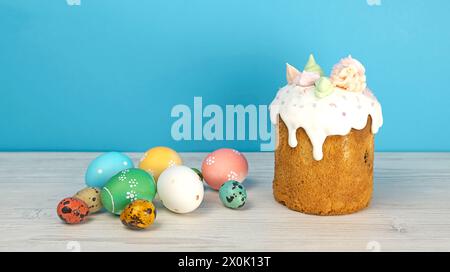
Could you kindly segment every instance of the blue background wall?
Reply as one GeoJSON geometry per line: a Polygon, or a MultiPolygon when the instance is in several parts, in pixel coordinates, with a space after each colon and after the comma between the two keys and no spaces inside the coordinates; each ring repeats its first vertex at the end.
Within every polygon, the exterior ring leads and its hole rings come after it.
{"type": "Polygon", "coordinates": [[[350,53],[365,64],[369,84],[383,105],[385,123],[377,137],[377,150],[382,151],[450,151],[448,118],[450,114],[449,66],[450,62],[450,36],[448,32],[450,1],[381,0],[381,6],[369,6],[365,0],[280,0],[274,1],[252,0],[81,0],[81,6],[68,6],[65,0],[0,0],[0,150],[117,150],[140,151],[155,145],[168,145],[184,151],[209,150],[223,146],[232,146],[245,151],[259,150],[259,141],[174,141],[169,133],[174,120],[169,114],[175,104],[193,105],[193,96],[203,96],[203,104],[269,104],[278,88],[285,84],[285,61],[302,68],[309,53],[315,51],[317,60],[328,73],[335,62],[350,53]]]}

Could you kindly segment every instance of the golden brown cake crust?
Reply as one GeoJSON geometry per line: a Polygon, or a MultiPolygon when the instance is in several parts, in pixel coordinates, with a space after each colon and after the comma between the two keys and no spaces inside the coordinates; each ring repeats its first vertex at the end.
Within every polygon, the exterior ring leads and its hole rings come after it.
{"type": "Polygon", "coordinates": [[[276,200],[291,209],[309,214],[324,215],[339,215],[352,213],[367,207],[371,199],[373,184],[374,137],[371,131],[372,120],[369,115],[366,127],[361,130],[352,129],[350,133],[344,136],[328,136],[323,146],[323,159],[319,161],[314,160],[311,142],[304,129],[299,128],[296,133],[298,141],[297,147],[291,148],[288,143],[288,130],[282,119],[278,119],[278,145],[275,151],[275,170],[273,186],[274,196],[276,200]]]}

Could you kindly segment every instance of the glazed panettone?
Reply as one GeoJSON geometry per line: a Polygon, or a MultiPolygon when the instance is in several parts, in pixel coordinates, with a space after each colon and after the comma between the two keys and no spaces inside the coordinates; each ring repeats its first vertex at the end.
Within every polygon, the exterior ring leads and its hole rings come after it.
{"type": "Polygon", "coordinates": [[[352,213],[367,207],[371,200],[373,184],[374,136],[383,123],[381,106],[366,84],[365,69],[361,63],[350,56],[341,60],[334,68],[329,78],[324,76],[321,68],[311,56],[302,73],[292,66],[287,65],[287,85],[279,90],[277,95],[270,106],[271,121],[277,126],[277,142],[275,150],[275,166],[273,186],[274,196],[276,200],[291,209],[309,214],[324,215],[336,215],[352,213]]]}

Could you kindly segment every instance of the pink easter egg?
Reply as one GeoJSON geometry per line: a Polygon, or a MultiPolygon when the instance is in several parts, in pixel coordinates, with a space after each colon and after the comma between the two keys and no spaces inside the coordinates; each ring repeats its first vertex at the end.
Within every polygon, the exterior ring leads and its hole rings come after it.
{"type": "Polygon", "coordinates": [[[238,151],[233,149],[226,148],[222,148],[215,151],[206,156],[202,164],[202,172],[204,179],[209,186],[214,189],[217,190],[226,182],[230,180],[234,180],[239,182],[243,182],[247,176],[248,172],[248,163],[244,155],[238,151]]]}

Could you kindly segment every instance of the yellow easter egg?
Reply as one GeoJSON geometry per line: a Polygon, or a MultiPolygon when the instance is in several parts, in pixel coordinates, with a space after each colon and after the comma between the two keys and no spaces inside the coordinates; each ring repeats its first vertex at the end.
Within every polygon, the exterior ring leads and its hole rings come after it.
{"type": "Polygon", "coordinates": [[[156,182],[162,172],[169,167],[176,165],[182,165],[182,160],[178,153],[172,149],[167,147],[159,146],[160,147],[155,147],[148,150],[141,159],[138,167],[142,169],[153,175],[156,182]]]}

